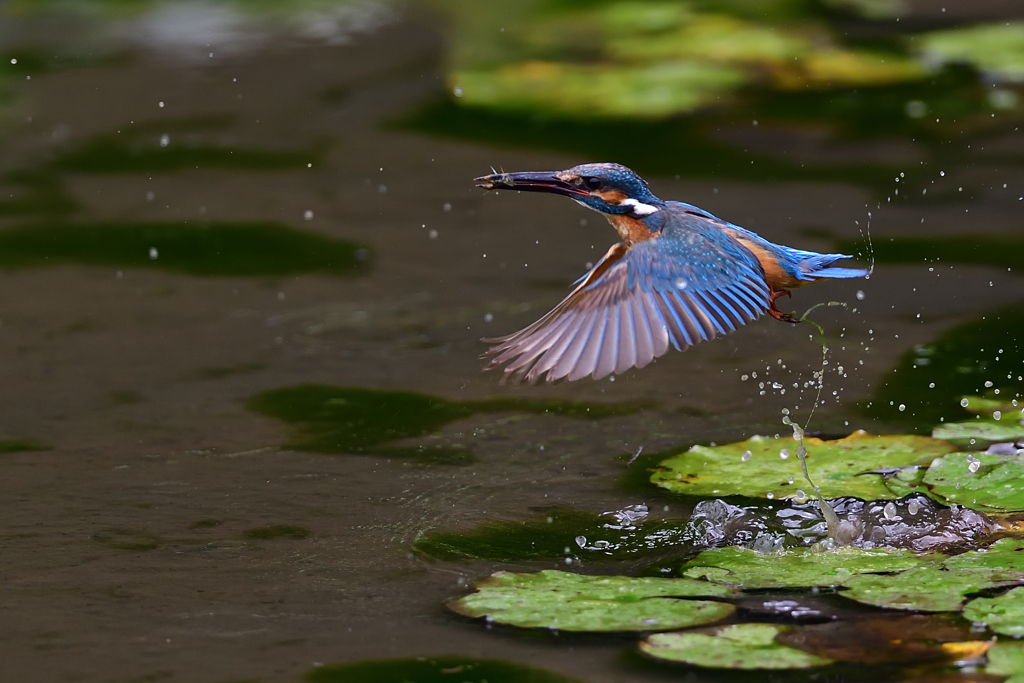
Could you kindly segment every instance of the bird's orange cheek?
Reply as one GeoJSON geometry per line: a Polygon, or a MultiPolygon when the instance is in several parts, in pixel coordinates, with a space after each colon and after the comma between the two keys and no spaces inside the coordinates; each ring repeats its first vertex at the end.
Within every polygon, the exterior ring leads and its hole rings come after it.
{"type": "Polygon", "coordinates": [[[608,204],[615,206],[620,204],[629,197],[626,194],[617,190],[607,190],[605,191],[597,192],[596,195],[608,204]]]}

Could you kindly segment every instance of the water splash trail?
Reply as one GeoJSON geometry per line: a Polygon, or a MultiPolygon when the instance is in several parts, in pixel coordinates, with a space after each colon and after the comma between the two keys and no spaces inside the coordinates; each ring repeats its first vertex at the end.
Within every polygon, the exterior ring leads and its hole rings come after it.
{"type": "Polygon", "coordinates": [[[842,302],[831,301],[826,303],[818,303],[807,310],[798,321],[809,323],[818,331],[822,349],[822,361],[820,369],[816,374],[817,382],[817,390],[813,404],[807,419],[803,427],[789,417],[787,408],[786,414],[783,418],[783,423],[792,427],[794,440],[798,441],[797,455],[800,461],[803,476],[813,490],[821,512],[826,521],[830,539],[836,542],[839,525],[839,519],[831,505],[821,495],[820,488],[810,477],[806,461],[808,453],[804,441],[804,434],[808,429],[815,411],[819,405],[824,383],[825,371],[829,349],[823,328],[807,316],[821,306],[848,306],[842,302]]]}

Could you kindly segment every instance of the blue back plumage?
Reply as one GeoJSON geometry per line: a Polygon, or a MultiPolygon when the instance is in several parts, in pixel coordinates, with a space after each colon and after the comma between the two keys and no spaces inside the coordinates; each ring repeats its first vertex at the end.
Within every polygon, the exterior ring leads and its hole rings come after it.
{"type": "Polygon", "coordinates": [[[811,281],[820,278],[840,279],[864,277],[869,272],[862,269],[832,268],[831,264],[843,259],[853,258],[849,255],[834,253],[824,254],[775,244],[765,239],[756,233],[718,218],[709,212],[698,207],[683,202],[669,201],[667,206],[671,212],[681,214],[700,215],[720,224],[735,232],[743,235],[745,239],[755,243],[776,258],[780,267],[796,280],[811,281]]]}

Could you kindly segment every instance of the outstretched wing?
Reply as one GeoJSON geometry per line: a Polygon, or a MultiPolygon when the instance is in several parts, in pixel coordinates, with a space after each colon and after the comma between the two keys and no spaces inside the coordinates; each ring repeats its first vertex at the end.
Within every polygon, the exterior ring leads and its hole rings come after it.
{"type": "Polygon", "coordinates": [[[659,236],[630,247],[617,243],[562,302],[535,323],[509,336],[482,340],[495,345],[481,356],[492,359],[486,369],[507,363],[502,381],[535,383],[540,380],[578,379],[590,374],[595,379],[645,365],[668,350],[670,344],[680,350],[754,320],[769,308],[771,301],[762,268],[752,253],[718,229],[705,217],[688,214],[670,217],[659,236]]]}

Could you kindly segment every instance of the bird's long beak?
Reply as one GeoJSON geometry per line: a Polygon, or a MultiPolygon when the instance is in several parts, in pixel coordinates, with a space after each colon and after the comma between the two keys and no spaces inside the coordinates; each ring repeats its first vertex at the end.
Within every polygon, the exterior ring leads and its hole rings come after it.
{"type": "Polygon", "coordinates": [[[497,173],[473,179],[477,186],[488,190],[503,189],[553,193],[571,197],[590,196],[588,192],[557,177],[557,172],[519,172],[515,173],[497,173]]]}

